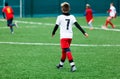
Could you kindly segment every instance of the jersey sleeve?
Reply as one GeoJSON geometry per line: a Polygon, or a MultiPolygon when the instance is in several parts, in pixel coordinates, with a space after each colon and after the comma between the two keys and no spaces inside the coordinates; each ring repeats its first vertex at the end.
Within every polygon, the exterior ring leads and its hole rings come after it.
{"type": "Polygon", "coordinates": [[[73,24],[78,21],[76,19],[75,16],[72,15],[72,20],[73,24]]]}
{"type": "Polygon", "coordinates": [[[5,12],[5,8],[4,9],[3,7],[2,12],[5,12]]]}
{"type": "Polygon", "coordinates": [[[56,25],[60,25],[60,16],[58,16],[56,20],[56,25]]]}

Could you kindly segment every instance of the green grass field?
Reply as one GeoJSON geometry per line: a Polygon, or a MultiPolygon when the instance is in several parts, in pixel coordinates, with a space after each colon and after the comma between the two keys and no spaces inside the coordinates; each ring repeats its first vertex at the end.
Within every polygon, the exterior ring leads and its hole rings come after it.
{"type": "MultiPolygon", "coordinates": [[[[59,29],[56,33],[55,37],[53,38],[51,37],[51,33],[54,27],[55,22],[56,18],[54,17],[48,17],[44,18],[18,18],[14,20],[18,21],[19,28],[14,28],[15,33],[13,34],[10,33],[9,28],[7,28],[6,23],[5,21],[1,21],[0,24],[0,79],[120,79],[120,27],[120,17],[117,17],[113,22],[116,26],[116,28],[111,30],[105,30],[101,29],[101,25],[103,25],[105,21],[106,17],[96,17],[95,16],[93,26],[94,24],[95,29],[91,31],[87,28],[84,28],[84,26],[87,26],[86,22],[84,17],[77,17],[77,19],[79,23],[85,30],[89,35],[90,36],[86,39],[80,31],[76,28],[73,28],[74,33],[74,37],[72,43],[71,49],[77,69],[77,71],[72,73],[71,71],[70,73],[70,67],[68,61],[65,62],[64,67],[64,68],[59,70],[55,67],[59,62],[61,54],[61,50],[59,45],[59,29]]],[[[111,29],[110,25],[108,27],[111,29]]]]}

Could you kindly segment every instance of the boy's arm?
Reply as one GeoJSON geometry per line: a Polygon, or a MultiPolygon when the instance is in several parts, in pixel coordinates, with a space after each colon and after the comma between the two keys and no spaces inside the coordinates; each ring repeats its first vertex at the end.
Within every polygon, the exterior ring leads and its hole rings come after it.
{"type": "Polygon", "coordinates": [[[5,18],[5,13],[3,11],[2,13],[4,20],[6,17],[5,18]]]}
{"type": "Polygon", "coordinates": [[[84,16],[86,16],[86,10],[84,13],[84,16]]]}
{"type": "Polygon", "coordinates": [[[87,37],[88,37],[88,35],[82,28],[76,21],[75,23],[74,23],[77,28],[87,37]]]}
{"type": "Polygon", "coordinates": [[[111,9],[107,10],[107,13],[110,13],[111,11],[111,9]]]}
{"type": "Polygon", "coordinates": [[[58,25],[56,24],[52,32],[52,38],[54,36],[56,31],[57,31],[58,27],[58,25]]]}

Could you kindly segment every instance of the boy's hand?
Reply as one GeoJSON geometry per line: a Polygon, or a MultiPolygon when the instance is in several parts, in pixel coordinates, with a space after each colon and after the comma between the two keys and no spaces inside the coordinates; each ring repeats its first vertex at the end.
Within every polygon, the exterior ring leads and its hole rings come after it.
{"type": "Polygon", "coordinates": [[[52,34],[52,37],[54,37],[54,34],[52,34]]]}
{"type": "Polygon", "coordinates": [[[87,33],[83,34],[87,37],[89,36],[87,33]]]}

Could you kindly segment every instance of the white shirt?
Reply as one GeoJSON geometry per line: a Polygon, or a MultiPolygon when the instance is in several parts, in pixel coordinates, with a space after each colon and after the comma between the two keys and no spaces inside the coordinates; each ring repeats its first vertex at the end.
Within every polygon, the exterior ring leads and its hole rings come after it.
{"type": "Polygon", "coordinates": [[[110,9],[111,10],[109,14],[109,16],[114,17],[115,17],[116,13],[116,8],[113,6],[111,6],[110,9]]]}
{"type": "Polygon", "coordinates": [[[72,15],[67,15],[69,16],[65,15],[60,15],[57,17],[56,24],[59,25],[60,29],[60,39],[65,38],[72,38],[73,36],[72,25],[76,22],[76,18],[72,15]]]}

